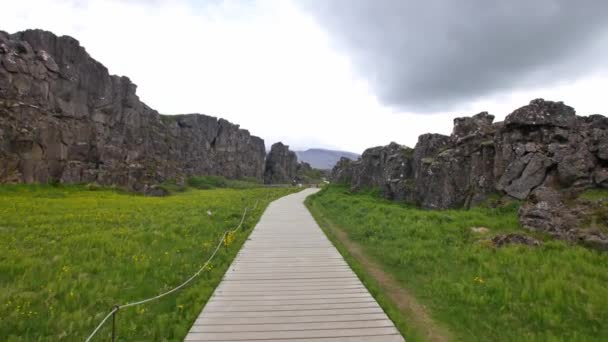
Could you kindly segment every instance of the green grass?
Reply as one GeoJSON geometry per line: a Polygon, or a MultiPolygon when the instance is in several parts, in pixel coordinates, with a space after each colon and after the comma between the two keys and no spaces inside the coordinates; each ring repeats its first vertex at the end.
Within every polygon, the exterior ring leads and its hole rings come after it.
{"type": "Polygon", "coordinates": [[[308,204],[346,231],[351,239],[359,244],[405,287],[429,308],[435,320],[448,327],[458,340],[475,341],[593,341],[608,340],[608,254],[538,236],[545,241],[541,247],[514,246],[494,248],[486,239],[500,232],[522,232],[517,220],[518,203],[513,203],[495,208],[481,206],[466,210],[429,211],[388,202],[369,194],[350,194],[345,188],[332,186],[313,196],[308,204]],[[469,227],[489,227],[490,234],[480,236],[471,232],[469,227]]]}
{"type": "MultiPolygon", "coordinates": [[[[579,195],[578,199],[582,199],[589,207],[583,216],[583,218],[580,223],[582,229],[590,229],[608,235],[608,189],[593,188],[586,190],[579,195]],[[590,201],[591,205],[588,205],[590,201]]],[[[576,205],[577,202],[582,202],[579,200],[572,200],[565,202],[569,205],[576,205]]]]}
{"type": "Polygon", "coordinates": [[[312,170],[307,170],[302,172],[300,176],[300,183],[305,184],[323,183],[323,177],[324,179],[323,171],[319,169],[310,169],[312,170]]]}
{"type": "MultiPolygon", "coordinates": [[[[18,186],[0,186],[0,341],[36,341],[83,340],[114,305],[150,297],[180,284],[202,266],[224,231],[237,225],[244,208],[259,200],[258,208],[246,217],[243,230],[238,232],[235,240],[226,251],[223,247],[208,269],[191,285],[176,293],[142,306],[127,308],[118,312],[118,336],[123,340],[181,340],[220,280],[226,269],[268,203],[295,190],[286,188],[222,189],[204,191],[192,190],[161,198],[146,197],[93,187],[75,186],[22,185],[18,186]]],[[[107,340],[111,325],[106,325],[95,340],[107,340]]]]}
{"type": "Polygon", "coordinates": [[[240,189],[244,189],[260,187],[262,186],[257,180],[250,178],[246,178],[238,180],[227,179],[227,178],[220,176],[199,176],[197,177],[192,177],[188,178],[187,183],[190,187],[203,190],[206,189],[227,188],[240,189]]]}
{"type": "Polygon", "coordinates": [[[200,190],[223,189],[247,189],[263,187],[263,184],[257,179],[249,177],[245,177],[241,179],[228,179],[222,176],[194,176],[188,178],[184,184],[178,184],[174,179],[167,180],[159,185],[170,193],[176,193],[183,192],[194,189],[200,190]]]}
{"type": "Polygon", "coordinates": [[[608,201],[608,189],[594,188],[593,189],[589,189],[584,191],[584,192],[579,195],[580,198],[589,200],[593,201],[604,202],[608,201]]]}
{"type": "Polygon", "coordinates": [[[366,272],[365,268],[354,256],[350,255],[347,248],[336,235],[335,229],[340,229],[323,215],[318,206],[312,204],[313,200],[309,197],[306,201],[306,205],[315,219],[326,235],[344,258],[361,281],[392,321],[403,336],[407,336],[407,342],[413,342],[424,341],[423,333],[415,325],[411,324],[405,314],[400,312],[398,308],[383,292],[382,285],[375,279],[366,272]]]}

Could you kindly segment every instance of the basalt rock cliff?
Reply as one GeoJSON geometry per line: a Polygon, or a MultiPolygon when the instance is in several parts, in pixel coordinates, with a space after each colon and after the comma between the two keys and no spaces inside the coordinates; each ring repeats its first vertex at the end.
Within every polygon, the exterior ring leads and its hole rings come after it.
{"type": "Polygon", "coordinates": [[[285,145],[281,142],[277,142],[271,146],[271,149],[267,156],[264,178],[264,182],[267,184],[278,183],[287,184],[291,184],[296,176],[297,166],[297,157],[295,152],[289,150],[289,146],[285,145]]]}
{"type": "Polygon", "coordinates": [[[305,162],[299,162],[297,156],[296,152],[290,150],[289,146],[285,145],[281,142],[277,142],[271,146],[271,149],[266,158],[266,163],[264,177],[264,182],[267,184],[293,184],[302,182],[306,179],[306,175],[313,170],[310,164],[305,162]]]}
{"type": "Polygon", "coordinates": [[[468,207],[485,199],[495,193],[525,201],[520,211],[520,220],[523,226],[533,230],[544,231],[567,240],[579,240],[608,248],[608,239],[600,232],[581,229],[581,216],[564,209],[564,202],[582,190],[594,187],[608,188],[608,118],[600,115],[577,116],[573,108],[562,103],[536,99],[508,115],[503,122],[493,123],[494,117],[485,111],[471,117],[456,118],[451,136],[428,134],[421,135],[414,149],[392,143],[387,146],[369,148],[358,161],[341,160],[332,171],[333,181],[350,185],[353,190],[369,187],[381,188],[385,198],[411,202],[425,208],[439,209],[468,207]]]}
{"type": "Polygon", "coordinates": [[[152,184],[168,179],[182,180],[189,175],[221,175],[231,178],[252,177],[263,180],[265,161],[264,141],[226,120],[199,114],[175,115],[162,115],[141,102],[136,94],[136,86],[128,78],[110,75],[105,67],[93,59],[75,39],[39,30],[29,30],[8,35],[0,30],[0,183],[58,182],[69,183],[94,182],[104,185],[117,185],[140,191],[152,184]]]}

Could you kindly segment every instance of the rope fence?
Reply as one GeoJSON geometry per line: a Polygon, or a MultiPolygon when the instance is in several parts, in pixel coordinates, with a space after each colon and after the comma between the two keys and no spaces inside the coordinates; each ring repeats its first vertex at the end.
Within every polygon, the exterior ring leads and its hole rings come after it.
{"type": "MultiPolygon", "coordinates": [[[[141,300],[120,305],[115,305],[109,313],[104,317],[85,341],[86,342],[90,341],[107,321],[112,317],[112,341],[115,341],[115,316],[118,311],[125,308],[141,305],[164,297],[179,290],[184,287],[201,274],[204,269],[208,266],[219,250],[222,245],[223,244],[228,247],[227,238],[238,231],[243,224],[247,213],[249,209],[246,207],[243,212],[240,222],[236,228],[224,231],[218,243],[210,256],[204,264],[189,278],[179,285],[167,291],[152,297],[141,300]]],[[[257,200],[252,210],[256,210],[258,204],[257,200]]]]}

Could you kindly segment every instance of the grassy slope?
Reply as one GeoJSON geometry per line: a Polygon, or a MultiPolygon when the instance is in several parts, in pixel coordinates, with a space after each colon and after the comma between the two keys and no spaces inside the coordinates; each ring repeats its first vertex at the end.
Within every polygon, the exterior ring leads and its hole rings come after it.
{"type": "Polygon", "coordinates": [[[336,225],[323,214],[318,205],[313,204],[314,200],[309,197],[305,203],[316,221],[333,244],[338,250],[355,273],[392,321],[403,336],[407,336],[407,342],[425,341],[427,335],[440,335],[432,340],[443,341],[448,339],[441,336],[449,336],[449,332],[432,321],[424,308],[420,309],[419,304],[391,275],[384,272],[381,265],[370,258],[363,250],[360,245],[349,239],[345,231],[336,225]],[[400,299],[401,303],[391,300],[394,296],[400,299]]]}
{"type": "MultiPolygon", "coordinates": [[[[244,208],[260,200],[256,210],[246,218],[244,232],[239,232],[229,248],[218,253],[212,265],[194,284],[175,294],[145,305],[126,309],[118,313],[118,336],[127,340],[181,340],[222,276],[237,251],[269,202],[295,190],[279,188],[263,188],[240,190],[229,189],[185,192],[163,198],[149,198],[106,190],[88,191],[82,187],[18,186],[1,186],[0,191],[0,340],[83,340],[113,305],[152,296],[179,284],[197,270],[211,253],[223,231],[238,224],[244,208]]],[[[110,334],[108,325],[98,335],[100,340],[110,334]]]]}
{"type": "Polygon", "coordinates": [[[449,327],[459,340],[477,341],[500,340],[510,341],[581,340],[604,340],[608,338],[608,254],[594,251],[556,241],[547,241],[539,248],[515,246],[497,249],[470,232],[469,227],[483,226],[491,229],[490,234],[520,230],[516,218],[517,205],[494,209],[479,207],[468,210],[429,211],[405,207],[384,201],[369,195],[351,195],[344,188],[330,187],[311,198],[310,205],[347,232],[350,238],[357,243],[430,309],[434,318],[449,327]]]}

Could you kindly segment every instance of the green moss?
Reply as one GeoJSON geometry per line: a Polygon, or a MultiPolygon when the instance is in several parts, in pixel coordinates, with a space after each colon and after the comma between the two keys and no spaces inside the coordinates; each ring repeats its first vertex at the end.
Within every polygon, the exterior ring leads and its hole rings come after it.
{"type": "Polygon", "coordinates": [[[450,155],[451,153],[452,155],[453,150],[451,149],[446,149],[437,154],[438,157],[443,158],[444,158],[450,155]]]}
{"type": "Polygon", "coordinates": [[[163,123],[168,124],[175,122],[176,122],[179,117],[178,115],[160,115],[160,118],[163,123]]]}
{"type": "Polygon", "coordinates": [[[405,147],[402,153],[404,157],[409,158],[413,157],[414,153],[414,149],[407,147],[405,147]]]}
{"type": "Polygon", "coordinates": [[[416,186],[416,182],[415,180],[410,178],[411,179],[405,179],[403,182],[404,186],[406,190],[411,192],[415,191],[416,186]]]}
{"type": "Polygon", "coordinates": [[[188,190],[188,188],[186,185],[180,184],[174,179],[168,179],[170,180],[166,180],[158,186],[164,189],[170,193],[175,193],[184,192],[188,190]]]}
{"type": "MultiPolygon", "coordinates": [[[[608,189],[595,188],[593,189],[589,189],[580,194],[579,198],[587,201],[594,202],[589,214],[584,216],[582,224],[583,228],[602,231],[604,234],[608,234],[608,189]]],[[[576,200],[567,201],[567,205],[576,205],[576,200]]]]}
{"type": "Polygon", "coordinates": [[[579,198],[585,199],[593,201],[606,202],[608,201],[608,189],[596,188],[592,188],[594,189],[589,189],[584,191],[584,192],[579,195],[579,198]]]}

